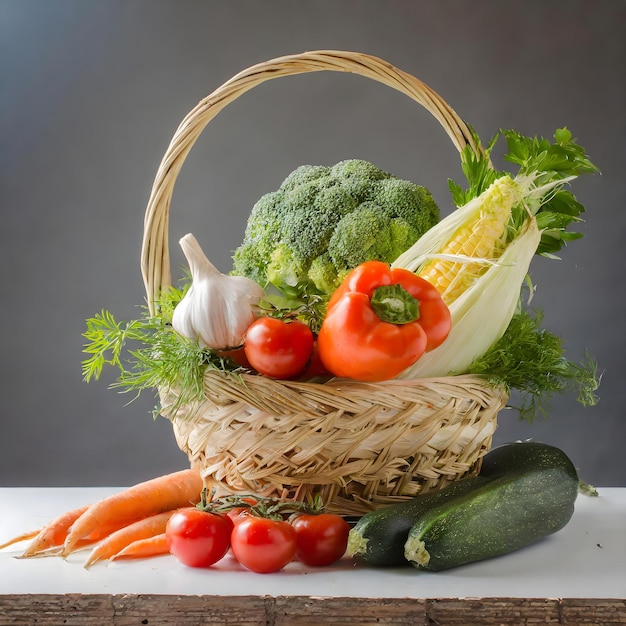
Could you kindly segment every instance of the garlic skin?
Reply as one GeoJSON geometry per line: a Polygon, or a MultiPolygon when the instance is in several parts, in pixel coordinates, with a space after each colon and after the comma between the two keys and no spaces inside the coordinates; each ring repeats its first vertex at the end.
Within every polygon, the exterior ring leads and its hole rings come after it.
{"type": "Polygon", "coordinates": [[[191,234],[186,234],[179,242],[191,270],[192,283],[185,295],[173,311],[172,326],[177,332],[190,339],[198,341],[201,346],[216,350],[235,347],[242,344],[245,332],[255,318],[255,307],[265,292],[262,287],[246,277],[223,275],[207,258],[195,237],[191,234]]]}

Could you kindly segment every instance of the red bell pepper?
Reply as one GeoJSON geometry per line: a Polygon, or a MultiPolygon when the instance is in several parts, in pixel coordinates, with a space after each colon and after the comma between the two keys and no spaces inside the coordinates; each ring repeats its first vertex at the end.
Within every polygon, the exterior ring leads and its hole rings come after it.
{"type": "Polygon", "coordinates": [[[383,262],[369,261],[352,270],[331,298],[318,337],[319,355],[326,369],[335,376],[373,382],[394,378],[421,357],[423,353],[439,346],[447,337],[451,327],[450,311],[435,287],[409,270],[394,268],[383,262]]]}

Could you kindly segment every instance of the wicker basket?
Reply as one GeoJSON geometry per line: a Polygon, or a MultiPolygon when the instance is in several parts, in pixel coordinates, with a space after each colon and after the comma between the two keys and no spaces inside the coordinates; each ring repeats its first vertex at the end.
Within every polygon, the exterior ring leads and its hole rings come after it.
{"type": "MultiPolygon", "coordinates": [[[[329,510],[350,516],[436,488],[476,471],[485,452],[490,448],[499,410],[505,405],[508,396],[500,389],[493,389],[477,376],[464,376],[414,380],[393,380],[377,383],[336,380],[325,383],[279,381],[251,374],[239,379],[227,373],[207,370],[204,383],[205,399],[195,406],[184,406],[171,418],[178,445],[201,470],[207,487],[215,487],[218,493],[253,493],[301,500],[311,494],[320,494],[329,510]]],[[[459,152],[467,145],[479,151],[468,128],[452,109],[424,83],[377,58],[359,53],[336,51],[318,51],[282,57],[255,65],[233,77],[202,101],[184,119],[175,134],[159,168],[147,209],[141,260],[149,307],[153,307],[161,291],[171,285],[168,239],[169,210],[175,181],[188,153],[205,126],[228,104],[254,87],[270,79],[315,71],[338,71],[358,74],[399,90],[426,108],[440,123],[459,152]]],[[[171,406],[177,390],[160,390],[162,406],[171,406]]]]}

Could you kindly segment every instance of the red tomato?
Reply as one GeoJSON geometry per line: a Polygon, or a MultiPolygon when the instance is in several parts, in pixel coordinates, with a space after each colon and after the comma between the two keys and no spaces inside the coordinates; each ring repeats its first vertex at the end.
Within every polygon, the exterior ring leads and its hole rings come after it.
{"type": "Polygon", "coordinates": [[[341,516],[327,513],[320,514],[301,514],[292,523],[296,531],[296,558],[304,564],[312,566],[324,566],[332,564],[341,558],[346,551],[350,526],[341,516]]]}
{"type": "Polygon", "coordinates": [[[250,570],[259,573],[269,573],[279,571],[293,559],[296,549],[296,531],[292,525],[284,521],[244,515],[244,519],[235,524],[231,537],[231,546],[232,552],[239,563],[250,570]]]}
{"type": "Polygon", "coordinates": [[[250,512],[248,507],[242,506],[243,507],[238,507],[228,510],[227,515],[230,517],[234,524],[236,524],[243,520],[252,515],[250,512]]]}
{"type": "Polygon", "coordinates": [[[261,374],[278,379],[286,379],[291,378],[303,372],[307,365],[313,352],[314,340],[312,332],[307,325],[297,320],[287,322],[280,319],[268,317],[263,317],[254,321],[247,330],[244,345],[244,352],[251,366],[261,374]]]}
{"type": "Polygon", "coordinates": [[[166,529],[166,540],[169,551],[180,562],[191,567],[209,567],[221,559],[229,550],[231,533],[234,525],[232,519],[228,516],[200,510],[194,507],[189,507],[175,512],[169,520],[166,529]]]}
{"type": "Polygon", "coordinates": [[[319,352],[317,341],[315,341],[311,356],[304,371],[299,379],[305,381],[317,377],[326,377],[331,376],[323,364],[319,352]]]}
{"type": "Polygon", "coordinates": [[[250,365],[244,351],[243,347],[238,347],[240,348],[228,349],[219,351],[219,355],[223,357],[228,358],[235,362],[238,365],[246,368],[250,368],[250,365]]]}

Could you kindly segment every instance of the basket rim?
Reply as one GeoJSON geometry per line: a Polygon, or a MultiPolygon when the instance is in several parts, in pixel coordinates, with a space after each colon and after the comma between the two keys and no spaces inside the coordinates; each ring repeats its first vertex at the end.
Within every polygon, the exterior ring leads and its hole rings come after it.
{"type": "Polygon", "coordinates": [[[440,397],[461,399],[467,397],[481,398],[481,405],[498,404],[503,408],[509,398],[509,391],[502,385],[494,385],[484,376],[477,374],[463,374],[424,378],[396,378],[375,382],[368,382],[334,377],[324,381],[308,380],[281,380],[250,373],[236,374],[207,368],[204,375],[204,394],[202,398],[173,413],[167,410],[171,401],[175,403],[178,390],[173,388],[161,389],[164,406],[163,415],[172,421],[198,418],[206,404],[224,407],[235,403],[276,417],[310,413],[316,415],[323,408],[332,407],[350,411],[359,405],[384,404],[409,401],[416,394],[426,394],[432,396],[434,405],[440,397]],[[169,403],[165,400],[168,396],[172,398],[169,403]]]}
{"type": "Polygon", "coordinates": [[[222,109],[248,91],[266,81],[287,76],[320,71],[332,71],[356,74],[384,84],[406,95],[418,103],[435,117],[459,152],[469,145],[476,154],[483,149],[475,140],[469,127],[444,99],[424,82],[378,57],[363,53],[339,50],[317,50],[277,57],[251,66],[232,77],[199,102],[184,118],[175,132],[157,170],[145,214],[141,256],[141,270],[147,297],[147,305],[151,314],[155,314],[155,305],[161,293],[172,285],[171,274],[168,231],[171,201],[176,180],[185,160],[199,136],[208,124],[222,109]]]}

